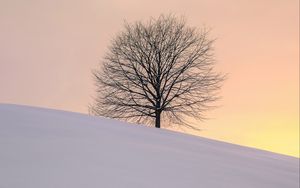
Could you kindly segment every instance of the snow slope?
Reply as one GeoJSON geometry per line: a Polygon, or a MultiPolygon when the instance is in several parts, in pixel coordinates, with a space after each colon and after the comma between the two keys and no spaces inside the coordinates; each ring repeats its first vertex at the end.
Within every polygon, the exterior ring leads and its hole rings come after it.
{"type": "Polygon", "coordinates": [[[149,187],[163,188],[167,187],[174,188],[178,187],[183,188],[213,188],[299,188],[299,159],[291,157],[203,138],[173,132],[164,130],[139,126],[133,126],[123,122],[102,118],[92,117],[81,114],[69,112],[16,105],[0,104],[0,188],[108,188],[112,187],[145,188],[149,187]]]}

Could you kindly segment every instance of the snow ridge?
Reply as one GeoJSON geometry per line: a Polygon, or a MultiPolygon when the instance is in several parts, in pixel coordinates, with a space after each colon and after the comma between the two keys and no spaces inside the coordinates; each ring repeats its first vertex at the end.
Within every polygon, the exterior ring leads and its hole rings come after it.
{"type": "Polygon", "coordinates": [[[299,159],[287,156],[226,143],[164,130],[132,125],[119,121],[103,118],[93,117],[83,114],[25,106],[6,104],[0,104],[0,188],[52,188],[117,187],[140,188],[164,187],[177,188],[182,187],[197,188],[201,187],[212,188],[299,188],[299,159]]]}

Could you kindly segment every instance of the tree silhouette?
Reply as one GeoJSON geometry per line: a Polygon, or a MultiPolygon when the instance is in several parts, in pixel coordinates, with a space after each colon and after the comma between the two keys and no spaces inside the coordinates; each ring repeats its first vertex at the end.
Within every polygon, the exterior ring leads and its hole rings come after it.
{"type": "Polygon", "coordinates": [[[215,41],[208,38],[209,31],[206,29],[198,30],[192,27],[188,27],[184,19],[179,19],[174,16],[162,16],[157,19],[152,19],[146,23],[138,22],[131,24],[126,23],[123,31],[112,40],[109,50],[105,57],[101,68],[92,72],[96,80],[97,92],[97,96],[95,99],[95,104],[90,107],[91,114],[120,119],[125,119],[133,122],[142,123],[153,125],[155,121],[155,127],[161,128],[161,118],[169,122],[186,126],[198,129],[186,121],[186,117],[193,117],[197,119],[204,119],[204,112],[212,107],[211,103],[218,99],[217,91],[218,91],[225,76],[212,70],[215,63],[214,59],[212,43],[215,41]]]}

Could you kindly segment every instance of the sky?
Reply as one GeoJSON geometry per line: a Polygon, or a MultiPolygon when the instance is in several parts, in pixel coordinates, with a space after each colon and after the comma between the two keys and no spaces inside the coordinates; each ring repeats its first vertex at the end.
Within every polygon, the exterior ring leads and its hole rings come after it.
{"type": "Polygon", "coordinates": [[[208,27],[212,29],[211,37],[217,39],[215,43],[216,69],[229,75],[221,91],[222,99],[217,103],[220,107],[208,113],[209,120],[202,122],[193,122],[201,127],[202,132],[194,132],[186,129],[185,132],[232,143],[248,146],[299,157],[299,0],[228,0],[224,1],[212,0],[187,0],[183,1],[169,0],[162,1],[158,0],[58,0],[0,0],[0,103],[9,103],[30,105],[86,113],[95,95],[95,88],[91,71],[98,68],[111,40],[122,28],[125,20],[129,22],[144,20],[164,14],[172,13],[185,16],[188,25],[199,28],[208,27]]]}

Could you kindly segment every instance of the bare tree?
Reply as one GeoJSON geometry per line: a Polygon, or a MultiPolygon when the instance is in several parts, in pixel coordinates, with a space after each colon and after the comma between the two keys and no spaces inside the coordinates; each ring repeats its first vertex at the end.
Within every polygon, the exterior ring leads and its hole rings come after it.
{"type": "Polygon", "coordinates": [[[204,119],[204,113],[218,97],[217,92],[224,77],[220,74],[213,71],[214,62],[212,45],[214,40],[207,39],[209,33],[207,29],[197,30],[196,28],[188,27],[184,19],[179,19],[174,16],[162,16],[157,19],[151,19],[148,23],[138,22],[131,24],[125,23],[125,29],[117,36],[112,41],[109,51],[105,56],[102,68],[93,72],[96,82],[98,96],[95,99],[95,104],[89,108],[92,114],[109,117],[128,120],[139,123],[152,124],[155,122],[155,127],[161,128],[161,117],[166,121],[195,128],[186,121],[186,117],[193,117],[197,119],[204,119]]]}

